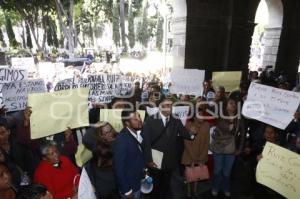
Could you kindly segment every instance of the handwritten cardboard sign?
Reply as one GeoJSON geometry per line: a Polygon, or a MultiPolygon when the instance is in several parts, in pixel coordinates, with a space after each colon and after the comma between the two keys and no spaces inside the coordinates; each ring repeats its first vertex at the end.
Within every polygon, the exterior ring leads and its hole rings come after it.
{"type": "Polygon", "coordinates": [[[175,94],[194,95],[201,96],[203,93],[203,83],[205,76],[205,72],[204,70],[190,69],[173,69],[171,73],[171,83],[170,92],[175,94]]]}
{"type": "Polygon", "coordinates": [[[50,136],[51,135],[62,132],[68,128],[77,128],[89,125],[88,114],[88,98],[89,88],[78,88],[80,89],[75,89],[59,91],[50,93],[37,93],[28,95],[28,104],[32,109],[32,114],[30,119],[31,139],[33,139],[50,136]]]}
{"type": "Polygon", "coordinates": [[[26,108],[27,104],[28,94],[35,93],[41,93],[46,92],[45,84],[43,79],[38,79],[36,80],[31,80],[19,81],[7,83],[4,84],[2,88],[3,101],[6,108],[8,112],[14,111],[23,110],[26,108]]]}
{"type": "Polygon", "coordinates": [[[297,154],[276,145],[268,142],[265,146],[263,153],[263,158],[259,162],[257,166],[256,175],[256,181],[270,188],[284,196],[289,199],[298,199],[300,195],[300,155],[297,154]]]}
{"type": "Polygon", "coordinates": [[[247,99],[243,106],[242,112],[244,116],[266,123],[281,129],[285,129],[288,125],[294,118],[294,114],[299,106],[300,98],[300,93],[293,92],[280,89],[256,83],[251,83],[250,87],[249,87],[247,99]]]}
{"type": "Polygon", "coordinates": [[[4,68],[0,68],[0,83],[7,83],[15,81],[26,80],[28,76],[28,74],[27,70],[23,69],[18,69],[4,68]]]}
{"type": "Polygon", "coordinates": [[[213,87],[215,88],[219,86],[224,86],[226,92],[231,92],[235,90],[239,89],[239,85],[242,77],[242,72],[240,71],[227,71],[225,72],[213,72],[212,79],[213,87]]]}

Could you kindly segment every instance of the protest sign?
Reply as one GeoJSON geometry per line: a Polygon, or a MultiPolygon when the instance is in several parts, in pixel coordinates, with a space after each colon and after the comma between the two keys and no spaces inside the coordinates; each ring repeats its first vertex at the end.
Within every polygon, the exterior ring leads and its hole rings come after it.
{"type": "Polygon", "coordinates": [[[134,94],[134,78],[130,76],[120,76],[120,78],[119,82],[116,82],[114,93],[114,97],[129,98],[133,96],[134,94]]]}
{"type": "Polygon", "coordinates": [[[28,94],[35,93],[42,93],[46,91],[45,86],[44,80],[42,79],[38,79],[36,80],[32,80],[18,81],[7,83],[4,84],[2,90],[3,100],[5,107],[6,108],[8,112],[14,111],[23,110],[26,108],[27,104],[27,100],[28,94]]]}
{"type": "MultiPolygon", "coordinates": [[[[107,122],[109,122],[113,127],[116,131],[116,132],[120,132],[123,128],[123,123],[122,125],[121,117],[122,109],[101,109],[100,112],[100,121],[107,122]]],[[[138,110],[138,114],[139,113],[142,120],[143,122],[145,118],[145,112],[146,111],[138,110]]]]}
{"type": "Polygon", "coordinates": [[[150,116],[154,115],[159,112],[159,108],[157,107],[152,107],[154,108],[148,107],[146,107],[147,114],[150,116]]]}
{"type": "Polygon", "coordinates": [[[204,70],[190,69],[173,69],[171,73],[171,82],[170,93],[177,94],[191,95],[195,95],[199,96],[203,94],[203,83],[205,76],[205,72],[204,70]]]}
{"type": "Polygon", "coordinates": [[[73,77],[75,78],[70,78],[62,80],[55,84],[54,91],[69,90],[69,89],[84,88],[89,88],[88,78],[77,78],[73,77]]]}
{"type": "Polygon", "coordinates": [[[300,195],[300,157],[299,155],[281,147],[271,143],[267,142],[265,146],[262,154],[263,158],[259,162],[257,166],[256,173],[256,181],[270,188],[284,196],[289,199],[298,199],[300,195]]]}
{"type": "Polygon", "coordinates": [[[116,74],[100,74],[98,75],[89,75],[88,77],[88,81],[90,88],[90,94],[89,99],[91,102],[106,103],[110,103],[113,97],[132,97],[134,93],[133,80],[131,77],[123,76],[116,74]]]}
{"type": "Polygon", "coordinates": [[[284,130],[293,119],[296,111],[299,105],[300,99],[300,93],[293,92],[280,89],[256,83],[251,83],[248,92],[247,100],[245,102],[243,106],[242,112],[244,116],[260,121],[273,126],[284,130]]]}
{"type": "MultiPolygon", "coordinates": [[[[180,119],[183,125],[187,124],[186,123],[187,118],[189,114],[189,106],[174,106],[172,109],[172,113],[173,117],[177,118],[175,119],[180,119]]],[[[155,114],[159,112],[159,108],[157,107],[149,108],[151,107],[146,107],[147,114],[150,116],[155,114]]]]}
{"type": "Polygon", "coordinates": [[[115,82],[119,81],[120,76],[118,75],[113,75],[101,74],[99,75],[89,75],[88,77],[88,81],[90,86],[90,90],[89,101],[93,102],[104,103],[110,103],[113,97],[114,85],[115,82]]]}
{"type": "Polygon", "coordinates": [[[88,175],[85,168],[83,168],[81,174],[79,183],[78,192],[78,199],[97,199],[97,197],[95,195],[95,191],[88,175]]]}
{"type": "Polygon", "coordinates": [[[225,72],[213,72],[212,79],[213,86],[215,89],[219,86],[224,86],[226,92],[231,92],[235,90],[239,89],[240,82],[242,77],[242,72],[240,71],[227,71],[225,72]]]}
{"type": "Polygon", "coordinates": [[[183,125],[185,126],[187,118],[189,114],[189,111],[190,107],[188,106],[174,106],[172,109],[173,118],[174,116],[176,119],[180,119],[183,125]]]}
{"type": "Polygon", "coordinates": [[[33,57],[20,57],[22,58],[17,57],[13,57],[12,59],[11,57],[11,64],[12,68],[23,69],[27,69],[29,71],[35,70],[35,66],[34,59],[33,57]]]}
{"type": "Polygon", "coordinates": [[[74,82],[73,78],[70,78],[62,80],[57,83],[56,84],[54,88],[54,91],[69,90],[69,89],[78,88],[78,85],[74,83],[74,82]]]}
{"type": "Polygon", "coordinates": [[[31,139],[35,139],[52,135],[62,132],[68,128],[72,128],[71,129],[89,125],[88,114],[88,98],[89,88],[81,88],[75,89],[68,90],[49,93],[35,94],[28,94],[28,106],[32,107],[32,114],[30,119],[31,135],[31,139]]]}
{"type": "Polygon", "coordinates": [[[0,83],[7,83],[15,81],[26,80],[28,76],[27,70],[21,69],[2,68],[0,68],[0,83]]]}

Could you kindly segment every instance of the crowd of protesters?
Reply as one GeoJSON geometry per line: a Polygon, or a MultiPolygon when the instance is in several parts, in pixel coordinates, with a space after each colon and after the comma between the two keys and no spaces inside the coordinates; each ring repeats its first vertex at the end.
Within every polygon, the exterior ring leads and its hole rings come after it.
{"type": "Polygon", "coordinates": [[[130,98],[114,98],[108,106],[112,109],[122,109],[122,123],[124,128],[118,133],[109,122],[100,120],[100,111],[104,106],[96,103],[89,111],[90,126],[78,129],[69,129],[66,125],[66,130],[53,136],[34,140],[30,139],[30,119],[31,111],[30,107],[23,111],[7,113],[2,108],[0,122],[0,199],[29,199],[52,198],[57,199],[78,198],[77,194],[81,168],[76,165],[75,154],[80,143],[92,152],[93,157],[88,161],[84,165],[94,189],[96,197],[101,199],[130,198],[136,199],[141,198],[161,199],[172,198],[205,198],[207,193],[200,190],[209,183],[209,197],[236,197],[242,195],[257,198],[284,198],[273,190],[257,183],[255,179],[255,169],[267,141],[279,145],[299,154],[300,150],[300,112],[296,111],[294,119],[284,131],[256,120],[244,118],[239,111],[247,96],[248,88],[251,82],[255,82],[297,92],[300,92],[299,85],[291,89],[283,74],[279,74],[266,70],[259,76],[257,72],[251,72],[248,79],[240,84],[240,89],[227,94],[223,86],[213,88],[211,81],[204,82],[204,92],[202,96],[193,96],[169,94],[167,90],[158,79],[135,82],[135,95],[130,98]],[[147,106],[154,105],[159,106],[159,111],[153,115],[146,115],[143,122],[137,110],[129,110],[123,102],[140,103],[139,109],[146,110],[147,106]],[[172,106],[190,106],[190,114],[185,125],[177,117],[172,114],[172,106]],[[153,191],[149,194],[141,194],[141,181],[147,175],[153,178],[153,191]],[[158,165],[153,154],[154,149],[163,153],[161,165],[158,165]],[[197,167],[202,171],[197,171],[202,177],[194,178],[193,168],[197,167]]]}

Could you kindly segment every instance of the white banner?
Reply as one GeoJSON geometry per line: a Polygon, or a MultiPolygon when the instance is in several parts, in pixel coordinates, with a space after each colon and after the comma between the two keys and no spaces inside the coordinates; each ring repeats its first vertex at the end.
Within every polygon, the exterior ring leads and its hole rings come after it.
{"type": "Polygon", "coordinates": [[[299,106],[300,98],[300,93],[293,92],[280,89],[256,83],[251,83],[250,87],[249,87],[247,99],[243,106],[242,113],[245,116],[265,123],[281,129],[285,129],[288,125],[294,118],[294,114],[299,106]]]}
{"type": "Polygon", "coordinates": [[[190,69],[173,69],[171,73],[171,82],[170,93],[177,94],[191,95],[202,96],[203,92],[203,83],[205,76],[205,72],[204,70],[190,69]]]}

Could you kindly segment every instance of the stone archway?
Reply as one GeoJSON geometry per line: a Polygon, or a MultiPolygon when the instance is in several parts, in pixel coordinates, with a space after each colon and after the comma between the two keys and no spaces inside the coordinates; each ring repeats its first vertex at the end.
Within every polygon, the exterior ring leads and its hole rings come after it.
{"type": "Polygon", "coordinates": [[[265,33],[263,38],[265,46],[265,48],[263,56],[263,66],[271,65],[275,67],[277,59],[278,50],[279,46],[281,33],[282,29],[283,19],[283,5],[281,0],[266,0],[269,12],[269,23],[265,29],[265,33]]]}
{"type": "Polygon", "coordinates": [[[276,64],[278,51],[282,29],[283,19],[283,5],[281,0],[261,0],[257,8],[256,13],[255,21],[256,25],[252,39],[251,54],[252,54],[249,65],[250,70],[256,70],[259,68],[263,68],[266,66],[271,65],[275,67],[276,64]]]}

